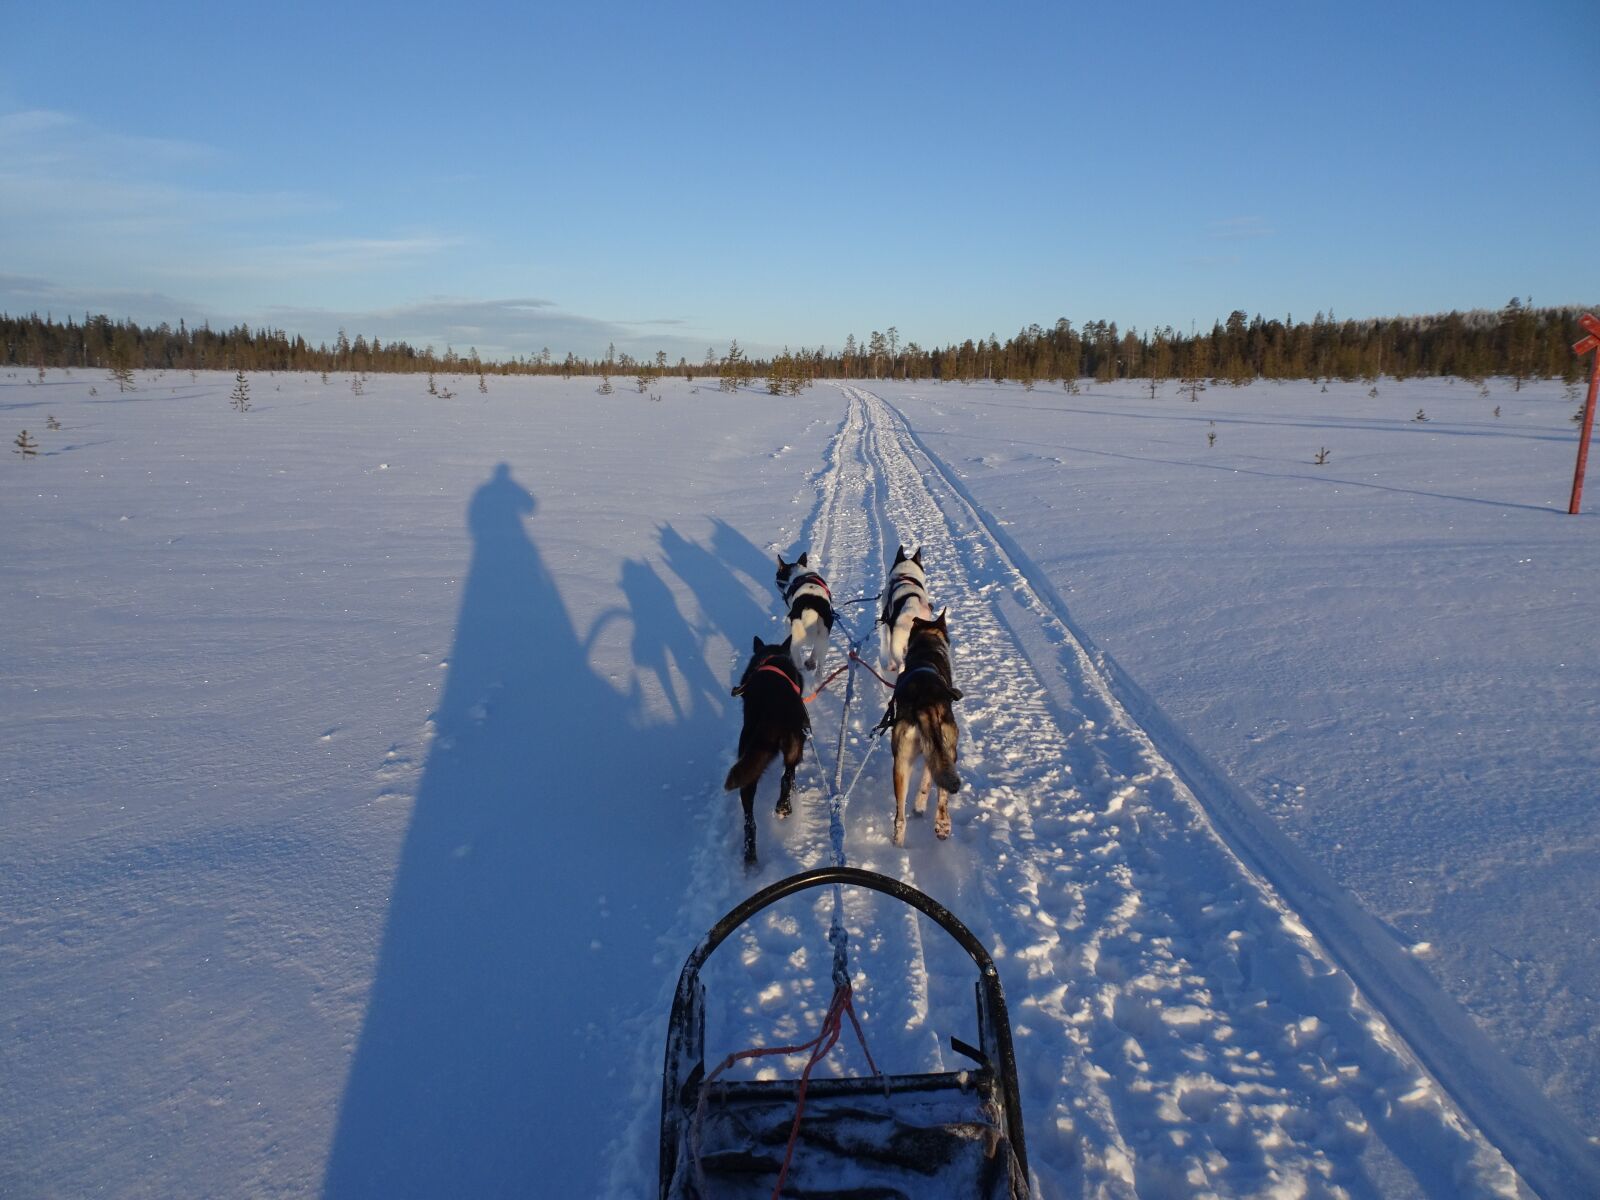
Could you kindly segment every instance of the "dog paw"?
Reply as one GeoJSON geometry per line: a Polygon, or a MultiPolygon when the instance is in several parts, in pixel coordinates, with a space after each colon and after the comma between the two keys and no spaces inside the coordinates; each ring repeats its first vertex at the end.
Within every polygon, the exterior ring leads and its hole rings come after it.
{"type": "Polygon", "coordinates": [[[936,821],[934,829],[936,837],[940,840],[947,840],[951,835],[951,826],[948,821],[940,822],[936,821]]]}
{"type": "Polygon", "coordinates": [[[905,837],[905,829],[903,824],[898,824],[893,828],[892,839],[892,844],[899,847],[904,845],[905,837]]]}
{"type": "Polygon", "coordinates": [[[775,808],[776,815],[781,819],[790,816],[792,812],[792,804],[786,799],[778,802],[775,808]]]}

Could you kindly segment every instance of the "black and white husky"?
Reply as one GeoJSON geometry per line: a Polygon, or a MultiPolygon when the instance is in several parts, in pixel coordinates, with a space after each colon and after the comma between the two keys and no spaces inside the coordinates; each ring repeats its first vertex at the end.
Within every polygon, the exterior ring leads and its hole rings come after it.
{"type": "Polygon", "coordinates": [[[802,759],[805,740],[809,730],[809,715],[802,697],[801,673],[791,658],[791,641],[768,645],[755,637],[752,656],[733,695],[743,697],[743,722],[738,747],[738,758],[725,778],[725,790],[739,789],[744,815],[744,863],[749,870],[757,864],[753,803],[760,778],[773,760],[781,755],[784,765],[775,812],[782,818],[791,813],[790,795],[796,769],[802,759]]]}
{"type": "Polygon", "coordinates": [[[912,621],[916,619],[931,620],[933,613],[926,589],[926,580],[922,565],[922,548],[909,558],[901,545],[898,549],[883,595],[884,601],[880,617],[880,660],[887,670],[898,671],[903,668],[912,621]]]}
{"type": "Polygon", "coordinates": [[[924,768],[913,811],[921,817],[926,811],[930,782],[936,792],[935,835],[944,840],[952,833],[947,799],[962,787],[955,766],[958,756],[958,731],[951,705],[963,695],[953,684],[945,612],[933,620],[912,619],[904,667],[896,681],[893,697],[885,719],[891,729],[895,807],[892,838],[895,845],[904,845],[906,800],[917,759],[923,760],[924,768]]]}
{"type": "Polygon", "coordinates": [[[780,553],[777,558],[776,585],[787,605],[793,656],[797,666],[815,672],[819,670],[825,654],[834,619],[830,590],[821,572],[808,568],[808,554],[803,552],[795,562],[786,564],[780,553]]]}

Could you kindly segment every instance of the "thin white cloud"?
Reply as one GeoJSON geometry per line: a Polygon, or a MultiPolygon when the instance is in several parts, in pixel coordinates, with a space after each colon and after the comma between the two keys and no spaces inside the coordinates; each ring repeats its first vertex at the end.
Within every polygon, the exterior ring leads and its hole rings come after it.
{"type": "Polygon", "coordinates": [[[523,297],[483,300],[436,296],[414,303],[375,311],[277,307],[263,314],[271,325],[304,332],[309,341],[331,340],[340,327],[353,337],[358,331],[385,341],[403,340],[420,349],[430,344],[441,353],[447,344],[462,352],[474,345],[482,357],[503,359],[534,355],[547,346],[559,357],[570,351],[582,357],[598,357],[613,343],[619,351],[643,358],[663,349],[674,363],[681,356],[698,363],[705,349],[706,340],[673,334],[657,335],[641,331],[642,322],[598,318],[569,312],[547,299],[523,297]]]}
{"type": "Polygon", "coordinates": [[[174,325],[181,319],[193,322],[203,318],[204,308],[198,303],[153,290],[72,287],[36,277],[0,273],[0,310],[15,315],[50,313],[56,320],[77,319],[85,313],[93,315],[104,314],[115,320],[129,319],[151,326],[166,322],[174,325]]]}
{"type": "Polygon", "coordinates": [[[54,110],[30,109],[0,114],[0,153],[10,165],[27,168],[50,165],[109,171],[145,170],[217,161],[221,156],[215,148],[190,140],[125,134],[96,127],[69,113],[54,110]]]}
{"type": "Polygon", "coordinates": [[[401,238],[348,238],[230,247],[226,260],[211,256],[174,267],[172,273],[179,278],[275,281],[321,275],[364,273],[389,267],[418,264],[467,242],[462,237],[416,236],[401,238]]]}
{"type": "Polygon", "coordinates": [[[1235,216],[1211,221],[1208,227],[1209,237],[1218,240],[1238,240],[1273,237],[1277,232],[1261,216],[1235,216]]]}

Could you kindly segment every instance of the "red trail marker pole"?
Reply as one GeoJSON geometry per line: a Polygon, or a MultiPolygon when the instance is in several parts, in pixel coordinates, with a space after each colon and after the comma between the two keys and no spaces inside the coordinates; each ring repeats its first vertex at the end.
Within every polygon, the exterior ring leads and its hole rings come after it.
{"type": "MultiPolygon", "coordinates": [[[[1596,353],[1593,363],[1581,431],[1568,515],[1578,515],[1581,510],[1581,499],[1589,447],[1595,418],[1597,393],[1600,389],[1600,353],[1596,353]]],[[[1580,356],[1600,348],[1600,319],[1586,313],[1580,319],[1580,325],[1586,330],[1586,336],[1573,345],[1573,351],[1580,356]]]]}

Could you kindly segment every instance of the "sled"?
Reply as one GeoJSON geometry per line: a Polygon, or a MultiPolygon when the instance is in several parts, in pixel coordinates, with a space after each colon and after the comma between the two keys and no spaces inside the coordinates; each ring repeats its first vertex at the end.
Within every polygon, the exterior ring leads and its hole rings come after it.
{"type": "MultiPolygon", "coordinates": [[[[722,917],[690,955],[681,972],[670,1015],[663,1078],[659,1171],[659,1200],[767,1200],[771,1197],[849,1197],[869,1200],[1029,1200],[1030,1192],[1014,1050],[1000,977],[986,948],[954,915],[923,892],[890,877],[853,867],[828,867],[793,875],[760,891],[722,917]],[[946,1072],[834,1078],[755,1080],[706,1080],[704,988],[698,977],[703,964],[726,938],[766,907],[794,893],[831,883],[866,888],[896,898],[932,919],[966,951],[976,967],[977,1045],[950,1037],[951,1049],[973,1061],[968,1069],[946,1072]]],[[[852,1022],[847,981],[836,973],[837,992],[829,1015],[837,1038],[840,994],[852,1022]]]]}

